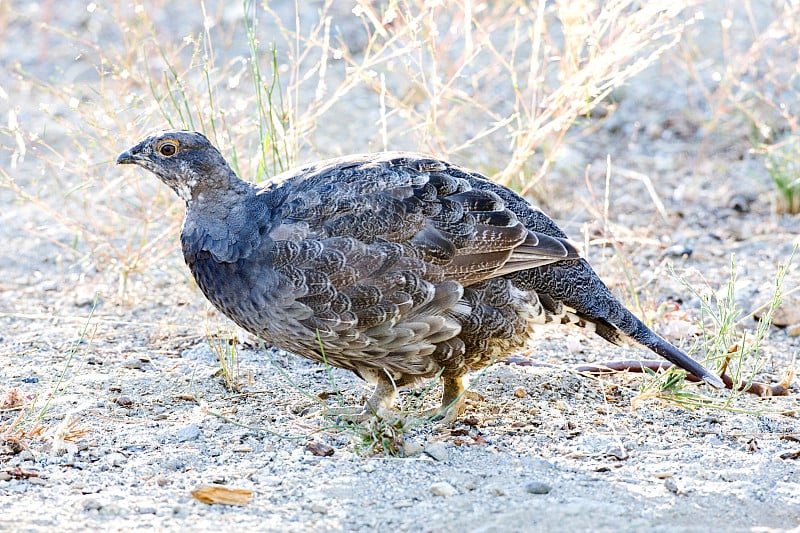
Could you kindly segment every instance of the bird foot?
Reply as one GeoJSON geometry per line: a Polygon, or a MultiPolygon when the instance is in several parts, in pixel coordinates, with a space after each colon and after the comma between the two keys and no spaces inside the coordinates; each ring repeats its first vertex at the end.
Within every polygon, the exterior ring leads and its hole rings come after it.
{"type": "Polygon", "coordinates": [[[338,408],[326,407],[323,411],[324,415],[337,418],[349,422],[354,422],[356,423],[365,421],[377,416],[377,412],[365,407],[342,407],[338,408]]]}
{"type": "Polygon", "coordinates": [[[397,418],[397,415],[387,408],[380,408],[376,409],[369,405],[359,407],[355,406],[351,407],[342,407],[336,408],[328,407],[323,410],[323,414],[337,419],[341,421],[353,423],[360,423],[375,419],[386,419],[397,418]]]}
{"type": "Polygon", "coordinates": [[[454,403],[444,405],[423,411],[419,416],[420,421],[433,421],[438,422],[444,425],[452,425],[462,415],[465,409],[465,403],[463,397],[454,403]]]}

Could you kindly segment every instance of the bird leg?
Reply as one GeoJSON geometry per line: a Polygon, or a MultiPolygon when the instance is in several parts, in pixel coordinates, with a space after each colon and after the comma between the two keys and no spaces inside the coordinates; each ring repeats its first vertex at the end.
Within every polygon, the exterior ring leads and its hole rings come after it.
{"type": "Polygon", "coordinates": [[[444,424],[452,424],[464,410],[466,392],[464,382],[464,375],[456,377],[442,377],[443,389],[442,399],[440,407],[428,410],[424,412],[423,416],[440,422],[444,424]]]}
{"type": "Polygon", "coordinates": [[[363,407],[328,408],[327,412],[331,414],[353,422],[360,422],[378,416],[381,412],[391,408],[395,400],[397,393],[397,387],[393,380],[385,373],[381,371],[367,371],[361,370],[361,376],[369,382],[375,383],[375,387],[373,393],[366,401],[363,407]]]}

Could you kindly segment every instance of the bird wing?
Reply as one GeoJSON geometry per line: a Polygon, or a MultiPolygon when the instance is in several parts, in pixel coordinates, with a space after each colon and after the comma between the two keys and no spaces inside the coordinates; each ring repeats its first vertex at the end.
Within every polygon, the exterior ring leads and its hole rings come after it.
{"type": "Polygon", "coordinates": [[[482,280],[581,256],[576,245],[562,236],[553,236],[527,229],[485,178],[441,161],[414,154],[389,153],[381,155],[354,156],[326,161],[296,171],[278,187],[286,192],[281,204],[279,222],[269,234],[275,240],[300,240],[310,238],[351,237],[368,244],[382,241],[401,244],[404,255],[422,260],[443,279],[454,280],[466,286],[482,280]],[[482,188],[472,187],[476,179],[490,185],[482,188]]]}

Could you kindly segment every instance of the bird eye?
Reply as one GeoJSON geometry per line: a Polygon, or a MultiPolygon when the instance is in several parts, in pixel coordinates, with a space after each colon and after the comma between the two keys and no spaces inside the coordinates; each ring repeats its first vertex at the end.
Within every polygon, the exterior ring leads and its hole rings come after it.
{"type": "Polygon", "coordinates": [[[166,142],[160,146],[158,150],[161,155],[169,157],[175,154],[177,150],[177,145],[172,142],[166,142]]]}

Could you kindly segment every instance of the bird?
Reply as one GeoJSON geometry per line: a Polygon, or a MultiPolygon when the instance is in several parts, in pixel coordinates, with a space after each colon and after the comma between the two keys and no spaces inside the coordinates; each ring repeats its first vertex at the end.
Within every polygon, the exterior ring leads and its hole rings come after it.
{"type": "Polygon", "coordinates": [[[725,386],[720,378],[647,327],[615,297],[581,254],[580,248],[544,212],[507,187],[497,184],[479,173],[434,157],[408,152],[385,152],[345,156],[312,163],[281,173],[263,186],[240,179],[219,151],[201,132],[169,130],[150,135],[119,155],[116,163],[137,165],[153,173],[185,202],[185,216],[180,236],[183,257],[202,293],[217,309],[248,332],[281,349],[312,360],[354,372],[374,388],[363,406],[352,406],[350,414],[366,418],[391,409],[399,389],[438,377],[442,384],[441,404],[429,414],[442,422],[454,422],[464,409],[465,379],[470,371],[482,369],[528,346],[532,332],[545,323],[575,324],[615,344],[640,344],[717,389],[725,386]]]}

